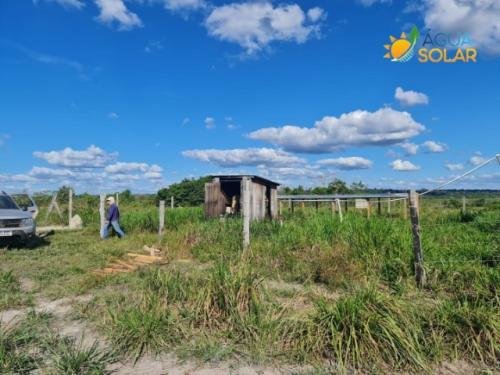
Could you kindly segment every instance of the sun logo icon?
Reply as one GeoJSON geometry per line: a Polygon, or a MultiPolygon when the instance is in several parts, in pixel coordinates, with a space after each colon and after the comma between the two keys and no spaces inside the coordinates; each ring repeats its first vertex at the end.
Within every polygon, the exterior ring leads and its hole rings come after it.
{"type": "Polygon", "coordinates": [[[407,62],[413,57],[416,44],[420,34],[418,28],[414,25],[408,37],[403,31],[398,39],[391,35],[390,37],[391,44],[384,45],[384,48],[389,51],[384,55],[384,58],[391,59],[392,62],[407,62]]]}

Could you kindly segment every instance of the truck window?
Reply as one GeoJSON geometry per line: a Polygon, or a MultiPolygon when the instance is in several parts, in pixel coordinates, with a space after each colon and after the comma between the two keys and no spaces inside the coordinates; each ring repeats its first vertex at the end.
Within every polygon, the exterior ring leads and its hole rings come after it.
{"type": "Polygon", "coordinates": [[[5,195],[0,195],[0,209],[19,209],[15,203],[9,196],[5,195]]]}

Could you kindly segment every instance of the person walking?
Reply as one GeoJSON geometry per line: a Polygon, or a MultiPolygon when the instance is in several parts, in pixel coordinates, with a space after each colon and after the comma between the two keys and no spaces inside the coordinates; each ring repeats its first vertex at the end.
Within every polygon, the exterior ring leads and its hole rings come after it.
{"type": "Polygon", "coordinates": [[[120,227],[119,222],[120,214],[119,209],[115,202],[114,197],[110,196],[106,198],[106,202],[109,206],[104,227],[100,229],[102,230],[100,234],[102,239],[108,238],[109,234],[109,229],[112,227],[119,238],[123,238],[125,235],[123,231],[120,227]]]}

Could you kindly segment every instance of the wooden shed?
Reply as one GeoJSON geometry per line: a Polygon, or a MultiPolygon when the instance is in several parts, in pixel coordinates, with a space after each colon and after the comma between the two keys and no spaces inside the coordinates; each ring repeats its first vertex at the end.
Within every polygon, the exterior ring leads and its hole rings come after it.
{"type": "Polygon", "coordinates": [[[225,175],[221,176],[215,176],[211,182],[205,184],[205,216],[209,218],[215,218],[227,215],[239,215],[243,213],[245,199],[248,199],[249,204],[250,220],[269,218],[277,218],[278,214],[278,208],[277,189],[279,184],[261,177],[253,175],[225,175]]]}

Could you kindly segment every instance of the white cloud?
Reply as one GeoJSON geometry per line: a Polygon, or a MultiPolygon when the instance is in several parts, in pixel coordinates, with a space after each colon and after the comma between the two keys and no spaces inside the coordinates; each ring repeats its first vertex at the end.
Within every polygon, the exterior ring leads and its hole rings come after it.
{"type": "Polygon", "coordinates": [[[420,104],[428,104],[429,102],[428,96],[423,93],[418,92],[410,90],[406,91],[400,87],[397,87],[395,91],[395,99],[398,100],[401,105],[408,106],[412,106],[420,104]]]}
{"type": "Polygon", "coordinates": [[[400,171],[415,171],[420,169],[420,166],[418,166],[414,164],[409,161],[401,160],[402,159],[397,159],[390,163],[390,165],[393,170],[400,171]]]}
{"type": "Polygon", "coordinates": [[[96,5],[100,8],[100,13],[97,19],[101,22],[107,24],[111,24],[117,22],[119,26],[118,29],[121,30],[129,30],[133,28],[142,26],[142,22],[136,14],[127,9],[127,8],[122,0],[95,0],[96,5]]]}
{"type": "MultiPolygon", "coordinates": [[[[82,9],[85,5],[84,1],[78,0],[44,0],[47,2],[53,2],[58,4],[64,7],[65,8],[71,8],[82,9]]],[[[40,1],[34,0],[35,5],[36,4],[40,1]]]]}
{"type": "Polygon", "coordinates": [[[461,163],[446,163],[444,167],[450,171],[459,171],[464,169],[464,165],[461,163]]]}
{"type": "Polygon", "coordinates": [[[33,167],[29,173],[28,174],[29,176],[41,179],[45,179],[65,177],[71,177],[73,174],[70,170],[66,169],[58,169],[42,167],[33,167]]]}
{"type": "Polygon", "coordinates": [[[281,146],[287,151],[317,153],[331,152],[349,146],[388,145],[399,143],[422,132],[426,128],[414,120],[408,112],[397,111],[386,107],[373,112],[358,110],[344,114],[339,117],[327,116],[316,122],[313,128],[308,128],[289,125],[282,127],[263,128],[249,134],[250,139],[265,141],[281,146]]]}
{"type": "Polygon", "coordinates": [[[132,172],[145,172],[149,170],[149,165],[145,163],[129,162],[117,162],[117,163],[109,165],[105,167],[104,171],[111,174],[122,174],[132,172]]]}
{"type": "Polygon", "coordinates": [[[119,118],[119,115],[115,112],[112,112],[108,113],[107,117],[110,119],[114,120],[119,118]]]}
{"type": "Polygon", "coordinates": [[[392,0],[359,0],[357,1],[363,5],[363,6],[368,7],[369,7],[378,2],[379,3],[384,4],[388,4],[392,3],[392,0]]]}
{"type": "Polygon", "coordinates": [[[439,153],[443,152],[447,150],[447,145],[443,143],[432,141],[427,141],[423,143],[422,146],[427,149],[427,152],[435,153],[439,153]]]}
{"type": "Polygon", "coordinates": [[[493,54],[500,54],[500,2],[497,0],[424,0],[425,5],[423,9],[423,13],[426,26],[432,30],[448,33],[465,32],[469,32],[472,37],[474,45],[493,54]]]}
{"type": "Polygon", "coordinates": [[[373,163],[372,161],[362,157],[341,157],[337,158],[317,160],[317,164],[324,166],[331,166],[341,170],[368,169],[372,167],[373,163]]]}
{"type": "Polygon", "coordinates": [[[469,163],[475,166],[477,166],[485,162],[487,159],[482,156],[481,153],[477,152],[476,154],[472,156],[469,160],[469,163]]]}
{"type": "Polygon", "coordinates": [[[133,175],[137,177],[136,179],[140,179],[137,173],[142,173],[144,177],[150,180],[159,180],[163,178],[162,171],[163,173],[163,168],[156,164],[150,165],[146,163],[130,162],[118,162],[114,164],[109,165],[104,168],[104,172],[112,176],[116,175],[121,176],[129,176],[133,175]]]}
{"type": "Polygon", "coordinates": [[[326,18],[326,14],[324,10],[323,9],[318,7],[316,7],[309,9],[307,12],[307,16],[310,21],[313,22],[313,23],[323,19],[326,18]]]}
{"type": "Polygon", "coordinates": [[[199,150],[187,150],[182,152],[183,156],[196,159],[201,161],[215,164],[222,167],[251,166],[263,165],[286,166],[303,163],[306,161],[285,151],[268,148],[249,148],[247,149],[241,149],[219,150],[215,149],[199,150]]]}
{"type": "Polygon", "coordinates": [[[245,2],[241,3],[233,3],[213,8],[211,12],[205,21],[205,25],[210,35],[218,39],[239,44],[249,55],[255,54],[265,48],[271,43],[277,41],[293,41],[299,43],[303,43],[319,32],[319,20],[324,16],[324,12],[318,7],[310,9],[306,15],[299,5],[295,4],[274,6],[271,2],[245,2]]]}
{"type": "Polygon", "coordinates": [[[290,178],[294,180],[289,182],[297,182],[297,179],[305,179],[309,181],[309,183],[311,179],[324,179],[326,175],[325,172],[321,171],[317,166],[303,165],[299,167],[270,167],[258,166],[257,168],[260,175],[269,179],[281,182],[288,182],[290,178]]]}
{"type": "Polygon", "coordinates": [[[189,124],[190,122],[190,118],[186,117],[182,120],[182,126],[185,126],[189,124]]]}
{"type": "Polygon", "coordinates": [[[166,9],[173,11],[191,10],[195,10],[200,8],[204,8],[207,4],[202,0],[163,0],[163,3],[166,9]]]}
{"type": "Polygon", "coordinates": [[[44,152],[36,151],[33,153],[34,157],[47,161],[49,164],[67,167],[78,168],[92,168],[103,167],[110,162],[114,161],[118,157],[118,153],[108,153],[100,148],[92,145],[85,150],[74,150],[69,147],[59,151],[54,151],[44,152]]]}
{"type": "Polygon", "coordinates": [[[210,117],[206,117],[204,121],[206,129],[214,129],[216,127],[215,120],[214,118],[210,117]]]}
{"type": "Polygon", "coordinates": [[[404,149],[406,153],[406,155],[416,155],[418,151],[419,147],[419,145],[409,142],[405,142],[401,144],[400,143],[400,147],[404,149]]]}

